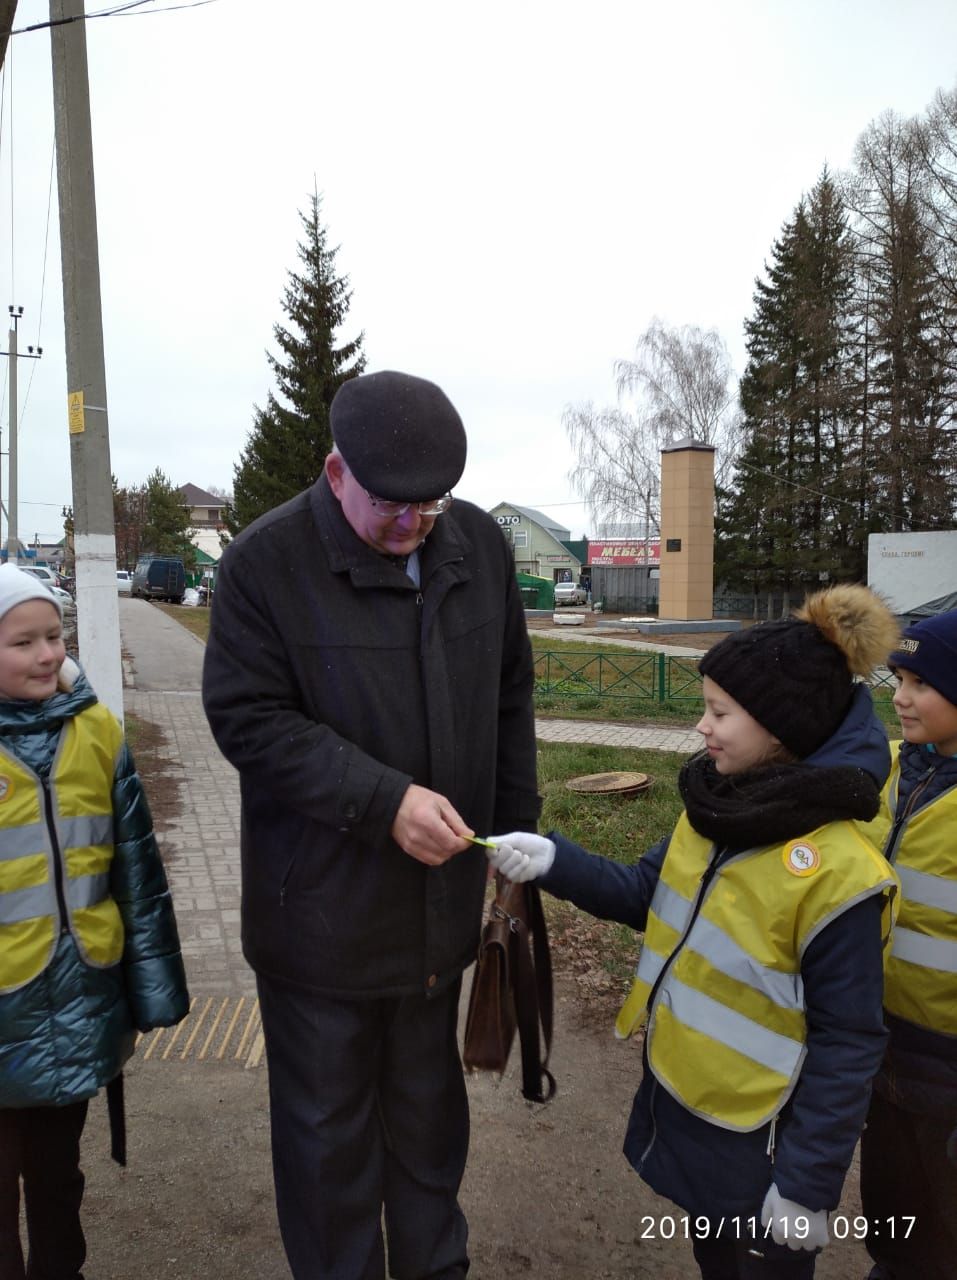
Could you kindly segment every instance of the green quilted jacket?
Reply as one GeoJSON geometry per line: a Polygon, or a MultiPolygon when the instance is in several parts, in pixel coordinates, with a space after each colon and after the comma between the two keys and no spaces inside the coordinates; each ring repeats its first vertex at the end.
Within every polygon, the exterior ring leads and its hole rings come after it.
{"type": "MultiPolygon", "coordinates": [[[[52,960],[39,976],[20,988],[0,996],[0,1108],[69,1104],[92,1096],[119,1073],[133,1051],[136,1032],[178,1023],[188,1012],[188,992],[171,898],[153,831],[148,804],[129,749],[124,743],[117,758],[111,783],[113,818],[113,856],[110,868],[110,892],[119,909],[124,929],[124,952],[119,964],[95,969],[83,961],[68,927],[63,924],[52,960]]],[[[41,702],[0,700],[0,743],[34,773],[47,778],[65,725],[98,701],[90,684],[69,658],[61,673],[61,691],[41,702]]],[[[0,814],[0,859],[4,856],[4,831],[0,814]]]]}

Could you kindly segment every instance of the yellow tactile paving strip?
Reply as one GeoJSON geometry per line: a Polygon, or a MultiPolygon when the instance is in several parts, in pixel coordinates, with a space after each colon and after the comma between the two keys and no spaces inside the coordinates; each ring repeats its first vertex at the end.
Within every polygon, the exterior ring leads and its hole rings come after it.
{"type": "Polygon", "coordinates": [[[264,1042],[258,998],[246,996],[193,997],[186,1019],[173,1028],[161,1028],[137,1038],[137,1053],[144,1061],[183,1062],[225,1062],[242,1065],[247,1069],[257,1068],[265,1061],[264,1042]]]}

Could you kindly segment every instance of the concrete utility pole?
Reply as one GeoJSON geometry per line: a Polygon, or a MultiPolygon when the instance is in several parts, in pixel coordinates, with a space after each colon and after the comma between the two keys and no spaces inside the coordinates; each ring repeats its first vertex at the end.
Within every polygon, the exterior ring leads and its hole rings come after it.
{"type": "Polygon", "coordinates": [[[17,323],[22,307],[18,313],[11,304],[9,309],[11,320],[11,327],[8,333],[8,358],[9,362],[8,377],[9,392],[8,465],[7,544],[7,563],[17,564],[18,552],[16,537],[16,500],[17,449],[16,445],[18,406],[17,363],[17,323]]]}
{"type": "MultiPolygon", "coordinates": [[[[13,28],[18,0],[0,0],[0,66],[1,68],[5,59],[9,36],[9,32],[13,28]]],[[[4,510],[0,499],[0,511],[4,510]]],[[[16,420],[11,415],[11,424],[16,420]]],[[[12,362],[15,367],[15,359],[12,362]]]]}
{"type": "Polygon", "coordinates": [[[17,480],[18,474],[17,451],[18,400],[17,383],[17,323],[23,307],[16,311],[10,306],[11,326],[8,334],[9,348],[9,412],[8,445],[7,563],[18,564],[18,503],[17,480]]]}
{"type": "Polygon", "coordinates": [[[79,648],[81,662],[98,696],[123,721],[123,699],[111,473],[102,324],[84,0],[50,0],[54,112],[64,305],[69,426],[73,491],[79,648]]]}
{"type": "Polygon", "coordinates": [[[7,545],[7,563],[18,563],[19,547],[18,524],[18,477],[17,462],[18,406],[17,371],[18,358],[40,359],[43,347],[28,345],[26,353],[19,353],[17,325],[23,314],[23,307],[10,305],[8,309],[12,327],[8,332],[9,351],[1,353],[9,356],[9,449],[8,506],[2,509],[6,511],[8,518],[7,545]]]}
{"type": "Polygon", "coordinates": [[[6,53],[9,32],[13,27],[17,5],[17,0],[0,0],[0,66],[2,66],[6,53]]]}

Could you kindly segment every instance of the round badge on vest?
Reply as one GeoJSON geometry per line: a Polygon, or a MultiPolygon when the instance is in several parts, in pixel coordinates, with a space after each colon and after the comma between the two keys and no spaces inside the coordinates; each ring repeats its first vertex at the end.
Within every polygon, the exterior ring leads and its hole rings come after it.
{"type": "Polygon", "coordinates": [[[821,858],[819,850],[814,846],[806,841],[795,841],[786,845],[782,853],[782,857],[785,868],[790,874],[800,877],[805,877],[813,874],[820,868],[821,858]]]}
{"type": "Polygon", "coordinates": [[[15,789],[13,780],[9,777],[4,775],[0,775],[0,804],[11,798],[15,789]]]}

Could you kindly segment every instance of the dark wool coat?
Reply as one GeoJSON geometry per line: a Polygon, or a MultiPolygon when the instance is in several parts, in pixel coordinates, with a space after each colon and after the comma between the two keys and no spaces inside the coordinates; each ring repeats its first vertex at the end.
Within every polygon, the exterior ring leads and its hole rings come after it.
{"type": "Polygon", "coordinates": [[[476,847],[433,869],[405,854],[389,835],[400,801],[412,781],[444,795],[477,833],[534,828],[541,808],[536,785],[532,658],[510,551],[494,520],[474,506],[458,501],[436,521],[421,551],[421,587],[354,534],[324,476],[313,487],[249,526],[223,553],[204,668],[204,702],[212,731],[224,755],[239,769],[242,795],[243,945],[247,961],[260,973],[335,995],[364,998],[440,990],[460,974],[477,952],[487,861],[476,847]]]}

